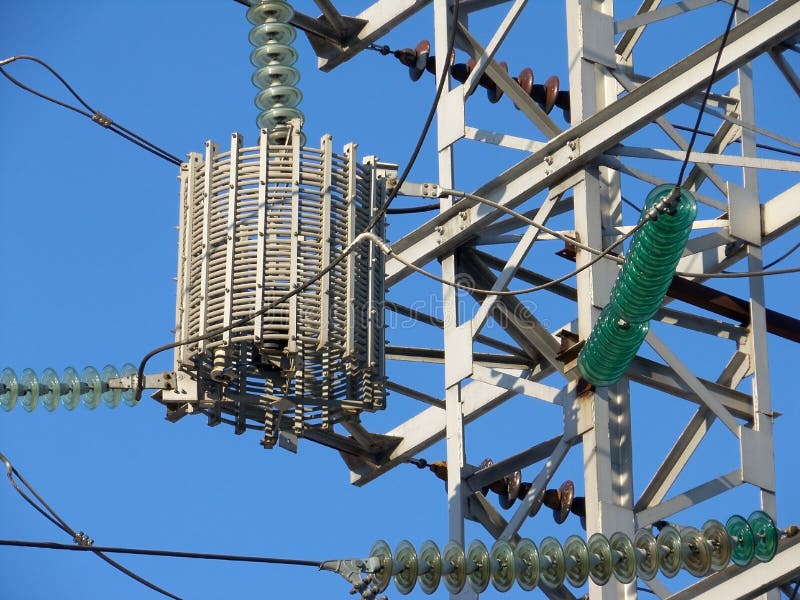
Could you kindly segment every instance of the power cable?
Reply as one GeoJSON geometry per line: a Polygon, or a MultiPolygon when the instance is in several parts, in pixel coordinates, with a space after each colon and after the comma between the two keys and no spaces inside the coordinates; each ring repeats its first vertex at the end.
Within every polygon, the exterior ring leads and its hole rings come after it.
{"type": "Polygon", "coordinates": [[[687,165],[700,128],[702,118],[705,111],[721,58],[722,53],[727,41],[734,19],[739,2],[739,0],[734,0],[728,20],[716,55],[715,60],[696,120],[686,151],[685,157],[678,176],[675,186],[676,190],[681,186],[687,165]]]}
{"type": "Polygon", "coordinates": [[[386,214],[408,214],[430,212],[435,211],[439,211],[441,207],[440,203],[430,203],[430,204],[408,207],[387,209],[386,214]]]}
{"type": "Polygon", "coordinates": [[[68,525],[56,512],[38,493],[32,486],[12,464],[6,456],[0,453],[0,461],[5,465],[8,478],[12,486],[23,498],[29,504],[52,523],[71,537],[79,547],[84,547],[87,551],[91,551],[106,562],[121,572],[154,591],[175,600],[181,600],[181,598],[161,588],[135,573],[104,554],[100,549],[93,547],[93,540],[82,531],[77,532],[68,525]],[[23,484],[38,501],[39,505],[18,486],[15,477],[23,484]]]}
{"type": "Polygon", "coordinates": [[[676,272],[675,274],[682,277],[703,278],[714,278],[718,279],[733,278],[765,277],[779,275],[791,274],[800,272],[800,266],[781,269],[763,270],[756,271],[734,272],[707,273],[687,272],[676,272]]]}
{"type": "Polygon", "coordinates": [[[11,546],[59,550],[101,552],[113,554],[123,554],[207,560],[228,561],[315,567],[319,568],[322,562],[296,559],[268,557],[224,554],[177,551],[120,547],[112,546],[86,546],[53,542],[13,540],[0,539],[0,546],[11,546]]]}
{"type": "Polygon", "coordinates": [[[764,269],[768,269],[781,262],[795,252],[800,246],[800,242],[797,242],[795,245],[782,255],[776,259],[762,266],[764,269]]]}
{"type": "Polygon", "coordinates": [[[83,99],[67,81],[64,77],[44,61],[36,57],[24,55],[10,57],[0,61],[0,73],[18,87],[45,100],[72,111],[83,116],[145,150],[178,166],[182,163],[181,159],[116,122],[106,115],[96,110],[83,99]],[[84,108],[81,108],[62,101],[41,92],[23,83],[8,73],[3,67],[18,60],[27,60],[39,64],[51,73],[84,108]]]}
{"type": "MultiPolygon", "coordinates": [[[[151,358],[167,350],[211,338],[245,324],[275,308],[290,298],[304,291],[339,265],[360,241],[358,236],[351,245],[330,261],[326,267],[300,285],[256,312],[238,319],[227,326],[216,329],[201,335],[163,345],[150,351],[142,358],[137,373],[137,380],[135,388],[135,397],[137,401],[141,399],[144,381],[144,369],[151,358]]],[[[407,178],[421,150],[435,115],[443,89],[449,77],[449,67],[454,54],[456,27],[452,27],[448,36],[446,58],[441,77],[437,85],[437,89],[418,139],[406,165],[384,203],[368,222],[363,233],[368,233],[381,221],[407,178]]],[[[454,0],[452,18],[457,23],[460,0],[454,0]]]]}
{"type": "MultiPolygon", "coordinates": [[[[784,154],[791,156],[800,157],[800,152],[786,149],[767,144],[760,143],[756,143],[756,147],[759,148],[784,154]]],[[[693,128],[687,126],[676,124],[671,125],[676,129],[689,132],[694,131],[693,128]]],[[[709,137],[716,135],[712,132],[704,130],[698,130],[698,134],[709,137]]],[[[741,140],[737,139],[732,142],[741,144],[741,140]]]]}

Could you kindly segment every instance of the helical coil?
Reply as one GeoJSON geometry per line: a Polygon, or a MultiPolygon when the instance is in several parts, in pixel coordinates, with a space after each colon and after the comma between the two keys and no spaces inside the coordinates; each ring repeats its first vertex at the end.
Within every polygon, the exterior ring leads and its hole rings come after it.
{"type": "Polygon", "coordinates": [[[295,13],[292,8],[285,0],[258,0],[247,10],[247,20],[254,25],[249,34],[249,40],[255,48],[250,55],[251,62],[257,69],[252,77],[253,84],[260,90],[255,99],[255,104],[261,111],[256,120],[258,128],[268,130],[270,143],[285,144],[289,130],[289,122],[293,119],[298,119],[302,122],[304,115],[297,107],[302,99],[302,94],[296,86],[300,78],[298,70],[293,67],[298,58],[296,50],[290,45],[296,38],[296,30],[289,22],[295,13]]]}
{"type": "Polygon", "coordinates": [[[11,412],[18,402],[26,411],[32,412],[40,402],[48,411],[54,411],[60,403],[68,410],[74,410],[82,400],[86,408],[93,410],[102,402],[109,408],[115,408],[122,401],[131,407],[137,404],[132,388],[110,387],[109,382],[116,379],[129,377],[138,371],[132,364],[126,363],[119,372],[113,365],[107,365],[100,371],[91,366],[86,366],[80,373],[72,367],[65,368],[60,379],[54,370],[50,368],[45,369],[40,377],[30,368],[24,369],[19,377],[8,367],[0,371],[0,408],[11,412]]]}

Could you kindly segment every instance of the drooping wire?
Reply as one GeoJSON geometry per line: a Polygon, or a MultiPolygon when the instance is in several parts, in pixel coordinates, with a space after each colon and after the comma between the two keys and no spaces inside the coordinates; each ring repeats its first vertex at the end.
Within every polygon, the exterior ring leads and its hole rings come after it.
{"type": "Polygon", "coordinates": [[[101,550],[93,547],[93,540],[82,531],[74,531],[42,497],[12,464],[6,456],[0,453],[0,461],[5,465],[8,478],[12,486],[21,496],[29,504],[52,523],[71,537],[79,547],[84,547],[124,574],[130,577],[150,589],[175,600],[181,600],[181,598],[161,588],[130,570],[104,554],[101,550]],[[16,483],[15,478],[34,496],[38,504],[16,483]]]}
{"type": "Polygon", "coordinates": [[[762,266],[764,269],[768,269],[781,262],[787,258],[796,251],[800,248],[800,242],[797,242],[795,245],[779,257],[768,263],[762,266]]]}
{"type": "MultiPolygon", "coordinates": [[[[165,344],[148,352],[142,359],[138,368],[135,395],[137,401],[141,399],[144,382],[144,371],[150,359],[165,351],[211,338],[243,325],[268,312],[294,296],[303,292],[339,265],[356,246],[361,241],[359,235],[351,245],[331,260],[329,264],[315,275],[258,311],[237,320],[226,326],[207,332],[202,335],[165,344]]],[[[433,100],[414,148],[395,185],[390,192],[385,203],[377,210],[365,227],[363,233],[368,233],[382,220],[414,166],[434,119],[444,87],[449,77],[449,69],[454,53],[456,28],[454,24],[448,35],[446,58],[433,100]]],[[[458,20],[459,0],[453,2],[452,18],[455,24],[458,20]]]]}
{"type": "Polygon", "coordinates": [[[84,100],[66,80],[54,69],[44,61],[36,57],[27,55],[18,55],[0,61],[0,73],[16,86],[45,100],[72,111],[83,116],[145,150],[163,159],[176,165],[180,165],[182,161],[176,156],[116,122],[106,115],[96,110],[84,100]],[[27,60],[38,64],[50,72],[84,108],[75,106],[43,93],[23,83],[8,73],[4,66],[20,60],[27,60]]]}
{"type": "Polygon", "coordinates": [[[112,546],[87,546],[49,542],[0,539],[0,546],[11,546],[59,550],[99,552],[114,554],[123,554],[162,557],[225,561],[302,566],[319,567],[323,562],[318,561],[284,558],[239,555],[177,551],[120,547],[112,546]]]}

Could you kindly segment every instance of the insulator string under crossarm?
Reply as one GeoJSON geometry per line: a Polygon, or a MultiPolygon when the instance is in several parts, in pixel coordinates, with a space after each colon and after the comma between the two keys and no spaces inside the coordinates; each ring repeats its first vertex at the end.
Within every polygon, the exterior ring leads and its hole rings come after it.
{"type": "Polygon", "coordinates": [[[296,30],[289,22],[294,14],[292,7],[283,0],[260,0],[253,3],[247,11],[247,20],[254,25],[249,35],[250,42],[255,47],[250,56],[251,62],[257,68],[252,78],[253,84],[260,90],[254,102],[261,112],[255,120],[259,129],[268,129],[270,142],[283,145],[288,138],[291,120],[298,120],[302,123],[304,115],[297,107],[302,99],[302,94],[296,85],[300,78],[300,72],[293,66],[298,58],[297,52],[291,45],[296,37],[296,30]]]}

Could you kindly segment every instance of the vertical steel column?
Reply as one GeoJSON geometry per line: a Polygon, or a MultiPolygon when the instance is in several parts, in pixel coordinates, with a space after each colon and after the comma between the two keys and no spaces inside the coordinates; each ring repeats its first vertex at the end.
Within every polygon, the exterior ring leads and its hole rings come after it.
{"type": "MultiPolygon", "coordinates": [[[[332,175],[332,137],[329,133],[321,138],[322,162],[322,220],[321,243],[321,261],[320,268],[323,273],[330,263],[331,253],[331,207],[332,199],[331,195],[332,175]]],[[[330,302],[330,274],[326,273],[320,281],[319,295],[320,299],[320,319],[318,331],[318,346],[322,347],[328,344],[328,337],[330,302]]]]}
{"type": "MultiPolygon", "coordinates": [[[[350,247],[359,233],[357,218],[357,144],[350,143],[345,146],[344,152],[347,159],[348,178],[346,199],[347,207],[347,224],[348,228],[347,237],[347,247],[350,247]]],[[[347,322],[345,356],[349,358],[355,354],[355,339],[356,321],[355,306],[356,284],[355,277],[351,275],[356,271],[356,252],[350,252],[346,259],[348,273],[352,274],[347,278],[346,306],[347,314],[347,322]]]]}
{"type": "MultiPolygon", "coordinates": [[[[749,279],[750,297],[750,340],[751,363],[753,370],[752,390],[753,406],[753,428],[761,439],[757,445],[759,455],[757,468],[764,482],[760,483],[760,497],[762,509],[777,521],[777,507],[775,491],[774,443],[773,430],[773,417],[766,329],[765,289],[764,278],[754,277],[749,279]]],[[[763,255],[761,246],[748,245],[748,271],[760,271],[763,267],[763,255]]],[[[779,589],[774,589],[761,596],[762,600],[777,600],[781,597],[779,589]]],[[[755,449],[742,449],[746,452],[755,449]]]]}
{"type": "MultiPolygon", "coordinates": [[[[357,144],[350,143],[345,146],[344,153],[347,160],[347,191],[346,195],[347,217],[347,248],[351,246],[359,233],[357,217],[357,144]]],[[[355,252],[350,252],[346,258],[348,275],[347,280],[346,299],[347,323],[344,360],[351,361],[355,358],[356,348],[356,336],[357,316],[355,308],[356,286],[355,274],[357,265],[355,252]]],[[[347,398],[356,398],[358,393],[353,379],[349,379],[347,398]]]]}
{"type": "MultiPolygon", "coordinates": [[[[300,192],[302,175],[301,170],[301,155],[302,135],[297,127],[293,127],[291,131],[289,151],[291,155],[291,186],[290,265],[289,290],[296,290],[301,284],[301,276],[298,262],[301,258],[299,248],[302,233],[300,229],[300,192]]],[[[296,403],[294,410],[294,422],[293,429],[297,435],[301,435],[303,430],[303,415],[305,406],[302,400],[306,393],[304,344],[300,342],[298,328],[299,312],[302,307],[299,301],[298,294],[294,294],[289,299],[289,325],[287,346],[286,351],[294,357],[295,362],[294,369],[296,394],[301,400],[296,403]],[[298,349],[302,350],[298,356],[298,349]]]]}
{"type": "Polygon", "coordinates": [[[222,336],[224,349],[227,354],[231,352],[230,344],[232,333],[230,326],[233,320],[234,291],[235,293],[234,269],[237,247],[238,226],[237,219],[237,199],[239,192],[238,181],[239,157],[242,140],[238,133],[233,133],[231,137],[231,143],[229,161],[229,166],[226,231],[225,278],[224,294],[223,326],[226,328],[222,336]]]}
{"type": "MultiPolygon", "coordinates": [[[[458,291],[451,286],[442,285],[442,300],[444,324],[446,439],[448,512],[449,516],[449,538],[464,545],[464,523],[466,507],[465,487],[462,479],[465,462],[465,443],[460,381],[452,381],[448,374],[459,360],[458,355],[465,351],[457,336],[459,322],[458,307],[458,291]]],[[[436,62],[436,84],[446,75],[444,69],[447,43],[451,29],[457,25],[452,20],[452,0],[436,0],[434,4],[435,42],[436,53],[440,58],[436,62]]],[[[439,184],[447,188],[454,188],[454,150],[451,144],[443,146],[440,142],[438,156],[439,184]]],[[[455,255],[451,253],[442,259],[442,277],[449,281],[455,281],[457,273],[455,255]]],[[[444,110],[437,110],[437,137],[441,140],[448,129],[445,120],[452,117],[444,110]]],[[[472,599],[478,596],[465,585],[465,590],[450,598],[472,599]]],[[[452,205],[452,198],[446,197],[441,199],[440,208],[444,211],[452,205]]],[[[442,100],[450,93],[450,80],[446,78],[442,92],[442,100]]],[[[445,105],[440,101],[439,109],[445,105]]]]}
{"type": "MultiPolygon", "coordinates": [[[[217,144],[207,140],[205,154],[205,178],[204,183],[203,202],[206,208],[203,224],[203,242],[202,246],[203,254],[200,258],[202,262],[201,271],[201,281],[199,325],[199,335],[204,335],[207,320],[208,294],[208,269],[211,251],[210,244],[210,224],[213,202],[213,186],[214,164],[218,150],[217,144]]],[[[207,340],[200,340],[198,344],[201,355],[207,344],[207,340]]]]}
{"type": "MultiPolygon", "coordinates": [[[[632,535],[634,527],[632,504],[632,462],[629,391],[627,382],[623,381],[613,386],[586,393],[576,398],[567,420],[575,419],[578,434],[582,435],[585,483],[587,535],[599,532],[609,535],[618,530],[632,535]]],[[[613,0],[567,0],[566,5],[572,123],[576,124],[616,100],[616,83],[598,62],[606,58],[608,63],[614,61],[613,18],[613,0]]],[[[583,170],[583,178],[574,188],[575,230],[581,242],[595,248],[604,247],[603,230],[619,220],[619,179],[604,168],[589,166],[583,170]]],[[[578,275],[578,327],[581,338],[585,339],[591,331],[599,309],[607,303],[617,269],[608,261],[602,261],[578,275]]],[[[613,579],[603,587],[590,582],[591,599],[615,600],[636,597],[635,585],[621,585],[613,579]]],[[[592,257],[588,252],[578,251],[577,266],[585,265],[592,257]]]]}
{"type": "MultiPolygon", "coordinates": [[[[187,163],[181,164],[181,206],[179,226],[179,238],[182,242],[179,251],[179,257],[177,277],[177,284],[179,288],[176,295],[176,340],[183,340],[189,331],[190,295],[189,283],[191,275],[192,262],[191,249],[191,239],[193,228],[198,166],[202,158],[196,153],[190,153],[187,163]]],[[[188,345],[183,345],[176,348],[174,366],[176,370],[185,362],[188,351],[188,345]]]]}
{"type": "Polygon", "coordinates": [[[256,285],[254,309],[256,314],[254,321],[254,342],[261,342],[264,329],[264,315],[263,315],[266,269],[267,217],[267,204],[268,200],[267,187],[269,176],[269,148],[268,133],[266,129],[262,129],[259,138],[259,164],[258,187],[258,228],[256,271],[256,285]]]}
{"type": "MultiPolygon", "coordinates": [[[[761,506],[773,519],[777,519],[777,506],[775,492],[774,446],[771,397],[765,311],[766,304],[764,279],[756,277],[749,280],[750,298],[750,328],[749,343],[750,357],[753,373],[752,387],[753,407],[753,429],[760,439],[755,448],[743,447],[743,452],[757,453],[757,469],[761,477],[759,482],[761,506]]],[[[746,123],[755,123],[755,95],[753,83],[753,63],[749,62],[738,70],[739,96],[739,118],[746,123]]],[[[759,203],[759,191],[758,170],[754,168],[742,168],[745,195],[756,208],[759,203]]],[[[741,127],[741,154],[746,157],[756,157],[756,135],[754,131],[741,127]]],[[[762,247],[751,242],[748,246],[748,271],[761,271],[763,266],[762,247]]],[[[744,1],[734,16],[736,25],[749,17],[749,3],[744,1]]],[[[759,596],[763,600],[780,600],[780,591],[776,589],[759,596]]]]}
{"type": "MultiPolygon", "coordinates": [[[[301,164],[301,139],[296,127],[292,132],[289,151],[291,158],[291,215],[290,234],[291,238],[290,249],[290,270],[288,286],[290,290],[294,290],[300,285],[299,264],[300,256],[298,252],[301,234],[300,227],[300,208],[301,164]]],[[[289,328],[287,346],[287,352],[291,354],[297,353],[298,347],[298,333],[297,329],[298,313],[298,296],[295,294],[289,298],[289,328]]]]}

